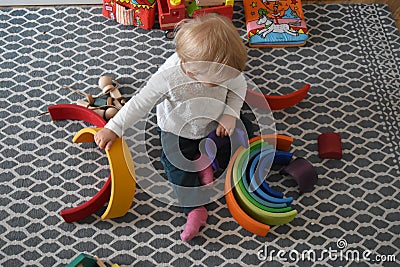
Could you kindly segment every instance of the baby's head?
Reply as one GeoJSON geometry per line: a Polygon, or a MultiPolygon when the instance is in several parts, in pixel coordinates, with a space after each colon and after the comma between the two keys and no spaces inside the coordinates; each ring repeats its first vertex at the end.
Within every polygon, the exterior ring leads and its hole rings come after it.
{"type": "Polygon", "coordinates": [[[202,73],[202,76],[208,76],[218,74],[219,77],[216,82],[221,82],[224,80],[235,77],[243,71],[245,67],[247,58],[247,53],[246,48],[237,30],[230,20],[225,17],[215,14],[207,14],[191,19],[183,20],[177,26],[179,29],[176,34],[175,39],[176,51],[183,64],[186,72],[194,75],[202,73]],[[208,66],[205,62],[211,63],[208,66]]]}

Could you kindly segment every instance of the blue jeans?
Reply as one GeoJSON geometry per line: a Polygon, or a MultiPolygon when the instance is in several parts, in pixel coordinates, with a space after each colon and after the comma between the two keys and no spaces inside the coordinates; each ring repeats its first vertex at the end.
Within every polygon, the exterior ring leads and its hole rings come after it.
{"type": "MultiPolygon", "coordinates": [[[[190,139],[174,135],[173,133],[165,132],[158,128],[157,130],[160,136],[162,149],[161,160],[168,179],[171,184],[176,195],[179,203],[183,207],[183,211],[187,214],[195,208],[200,207],[195,203],[209,203],[209,197],[206,191],[200,189],[201,185],[198,172],[190,169],[194,167],[182,168],[180,167],[185,165],[180,163],[185,160],[192,161],[200,154],[199,144],[200,146],[202,139],[190,139]],[[178,164],[171,163],[171,161],[178,162],[178,164]]],[[[230,144],[225,147],[218,150],[216,157],[221,167],[225,169],[229,163],[231,152],[230,144]]],[[[250,138],[251,136],[251,122],[243,118],[242,119],[243,123],[250,138]]]]}

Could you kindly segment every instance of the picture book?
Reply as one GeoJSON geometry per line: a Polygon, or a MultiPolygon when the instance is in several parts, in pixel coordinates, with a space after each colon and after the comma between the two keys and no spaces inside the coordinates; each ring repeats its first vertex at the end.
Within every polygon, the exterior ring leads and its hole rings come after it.
{"type": "Polygon", "coordinates": [[[298,46],[303,46],[308,38],[308,32],[304,18],[301,1],[299,0],[243,0],[245,15],[247,34],[250,47],[275,47],[298,46]]]}

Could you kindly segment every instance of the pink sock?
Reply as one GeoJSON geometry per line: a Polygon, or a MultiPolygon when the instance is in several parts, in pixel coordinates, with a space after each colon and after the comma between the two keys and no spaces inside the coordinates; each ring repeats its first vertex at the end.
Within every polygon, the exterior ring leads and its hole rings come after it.
{"type": "Polygon", "coordinates": [[[200,227],[205,225],[208,216],[208,212],[204,206],[201,206],[189,212],[186,224],[183,231],[180,236],[182,240],[182,241],[187,242],[199,234],[200,227]]]}
{"type": "Polygon", "coordinates": [[[196,162],[196,169],[200,171],[198,171],[200,179],[200,183],[203,185],[212,185],[214,179],[214,175],[212,167],[207,156],[203,154],[202,154],[194,159],[198,160],[196,162]],[[208,163],[208,166],[204,169],[202,169],[202,167],[207,165],[208,163]]]}

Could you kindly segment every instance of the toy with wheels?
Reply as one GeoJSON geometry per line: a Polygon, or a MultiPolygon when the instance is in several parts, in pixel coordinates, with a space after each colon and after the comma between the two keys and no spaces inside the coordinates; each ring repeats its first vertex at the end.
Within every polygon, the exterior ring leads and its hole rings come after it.
{"type": "Polygon", "coordinates": [[[209,0],[193,1],[189,1],[186,5],[185,1],[177,0],[157,0],[158,14],[159,23],[162,30],[166,30],[166,38],[173,38],[174,36],[172,31],[177,23],[186,18],[192,18],[201,15],[209,13],[216,13],[223,16],[228,17],[231,21],[233,14],[233,1],[229,0],[221,1],[217,1],[223,4],[216,6],[214,1],[209,0]]]}

